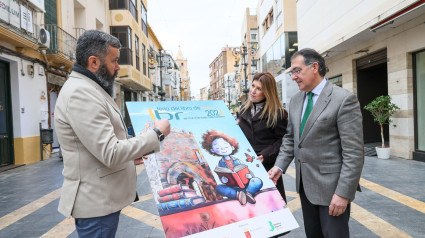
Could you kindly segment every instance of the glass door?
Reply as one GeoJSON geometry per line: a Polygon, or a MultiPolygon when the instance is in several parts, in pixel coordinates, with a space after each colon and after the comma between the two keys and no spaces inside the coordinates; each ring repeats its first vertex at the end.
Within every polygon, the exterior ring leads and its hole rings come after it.
{"type": "Polygon", "coordinates": [[[416,142],[415,140],[416,151],[425,152],[425,51],[415,53],[414,58],[415,94],[415,134],[416,142]]]}
{"type": "Polygon", "coordinates": [[[8,165],[14,163],[13,154],[13,139],[12,128],[10,100],[9,72],[8,64],[4,63],[0,61],[0,167],[8,165]]]}

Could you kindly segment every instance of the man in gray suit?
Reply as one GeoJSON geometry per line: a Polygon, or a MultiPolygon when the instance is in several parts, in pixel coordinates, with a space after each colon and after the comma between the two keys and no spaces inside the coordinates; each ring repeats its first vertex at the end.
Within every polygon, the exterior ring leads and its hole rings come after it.
{"type": "Polygon", "coordinates": [[[358,100],[354,94],[327,81],[325,77],[326,67],[323,57],[312,49],[302,49],[294,54],[291,59],[291,66],[292,80],[297,81],[300,91],[292,97],[289,107],[289,120],[287,128],[275,165],[269,172],[270,178],[275,182],[286,171],[295,156],[296,176],[296,188],[301,200],[305,230],[307,237],[349,237],[349,230],[348,223],[350,215],[350,202],[354,199],[356,190],[360,188],[359,181],[364,161],[362,123],[362,117],[358,100]]]}

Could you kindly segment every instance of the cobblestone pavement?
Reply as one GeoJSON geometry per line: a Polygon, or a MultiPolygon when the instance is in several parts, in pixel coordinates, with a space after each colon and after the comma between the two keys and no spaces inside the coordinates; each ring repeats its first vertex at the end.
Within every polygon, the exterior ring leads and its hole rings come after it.
{"type": "MultiPolygon", "coordinates": [[[[351,209],[350,229],[351,237],[425,237],[425,163],[395,158],[387,160],[380,160],[375,157],[366,157],[361,180],[362,192],[357,194],[351,209]]],[[[0,173],[0,237],[78,237],[75,228],[73,219],[68,219],[61,215],[57,210],[63,178],[61,174],[63,166],[62,162],[57,158],[54,158],[0,173]]],[[[146,173],[143,166],[138,166],[138,190],[141,200],[123,209],[120,218],[117,237],[152,237],[165,237],[149,186],[146,173]]],[[[295,171],[293,165],[284,176],[284,180],[289,206],[300,226],[285,237],[305,237],[300,201],[295,189],[295,171]]]]}

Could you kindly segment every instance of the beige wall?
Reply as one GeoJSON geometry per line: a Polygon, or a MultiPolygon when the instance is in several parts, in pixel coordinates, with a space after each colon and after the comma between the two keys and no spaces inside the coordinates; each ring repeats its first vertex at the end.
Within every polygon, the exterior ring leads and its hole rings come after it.
{"type": "Polygon", "coordinates": [[[297,21],[296,0],[283,0],[283,23],[283,27],[285,30],[285,32],[293,32],[297,31],[297,21]]]}
{"type": "Polygon", "coordinates": [[[297,0],[297,19],[299,32],[298,33],[298,39],[300,48],[310,47],[315,49],[320,52],[324,52],[379,22],[383,19],[418,1],[419,0],[388,0],[374,1],[368,0],[346,1],[342,4],[340,0],[297,0]]]}
{"type": "Polygon", "coordinates": [[[329,69],[326,77],[332,77],[342,74],[343,87],[355,93],[357,92],[355,60],[366,55],[365,53],[361,54],[355,54],[355,52],[361,49],[369,49],[369,54],[387,48],[388,86],[388,93],[392,98],[394,103],[401,108],[394,116],[393,121],[398,126],[394,128],[390,127],[390,142],[392,149],[391,155],[408,159],[412,159],[412,151],[414,151],[414,116],[413,93],[413,82],[412,53],[420,50],[425,49],[425,14],[381,34],[377,33],[376,37],[353,46],[348,50],[343,52],[330,58],[326,58],[326,62],[329,69]]]}

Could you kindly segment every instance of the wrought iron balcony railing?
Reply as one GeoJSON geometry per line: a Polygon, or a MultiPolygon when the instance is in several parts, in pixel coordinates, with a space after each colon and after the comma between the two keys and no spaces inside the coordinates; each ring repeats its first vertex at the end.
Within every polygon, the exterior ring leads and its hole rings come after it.
{"type": "Polygon", "coordinates": [[[45,53],[50,54],[62,54],[72,61],[75,59],[75,54],[77,39],[58,26],[53,24],[46,24],[42,26],[50,33],[50,46],[45,53]]]}

